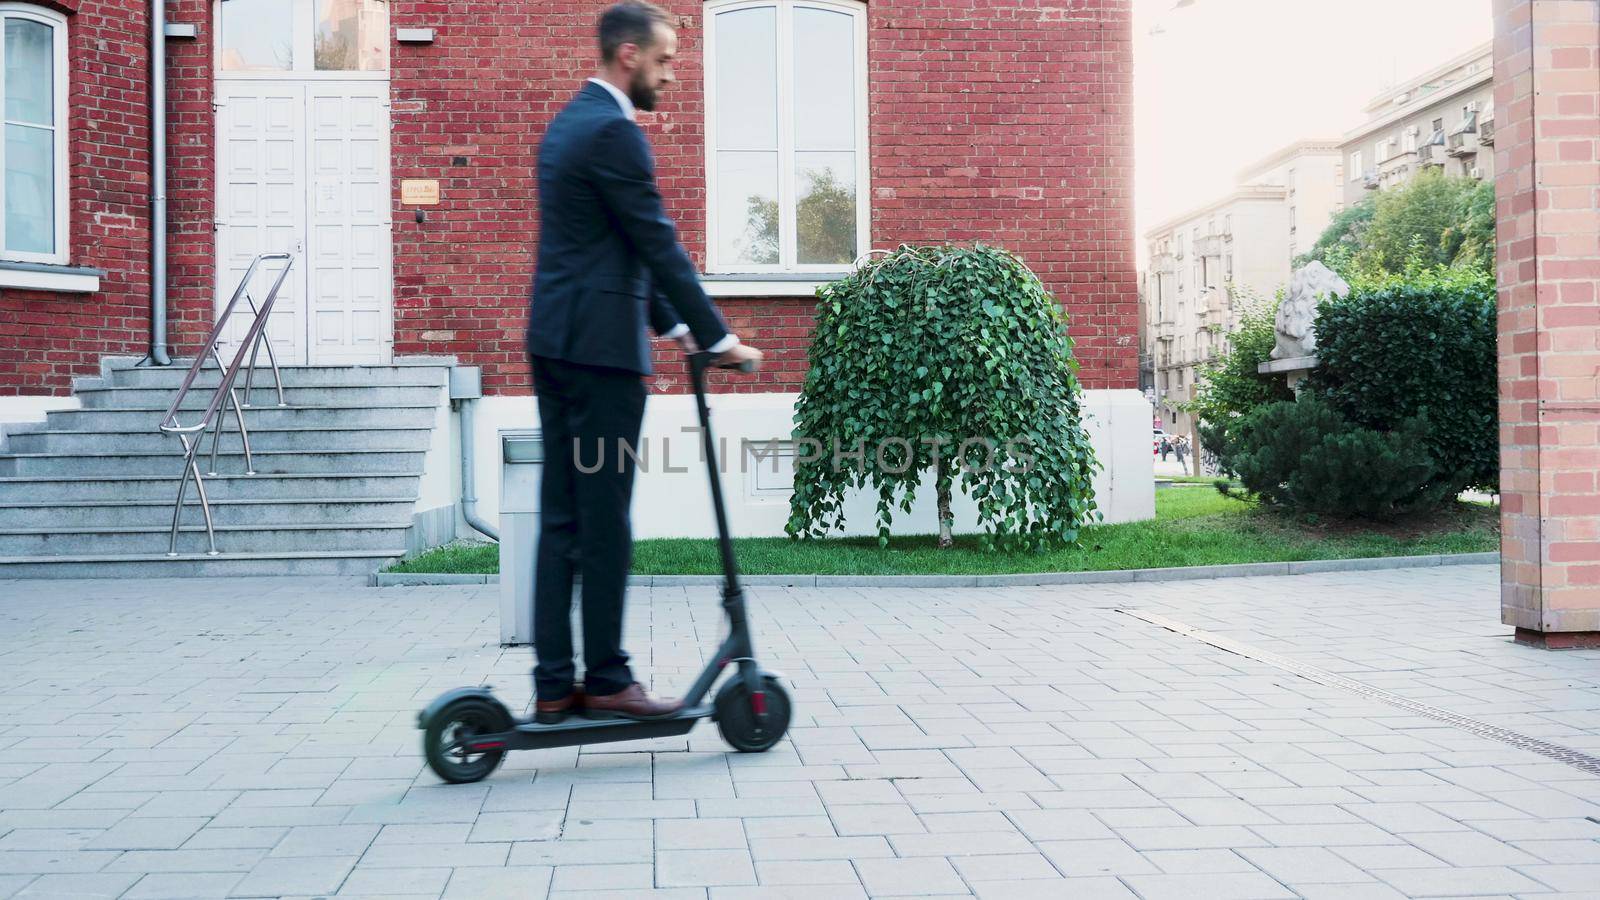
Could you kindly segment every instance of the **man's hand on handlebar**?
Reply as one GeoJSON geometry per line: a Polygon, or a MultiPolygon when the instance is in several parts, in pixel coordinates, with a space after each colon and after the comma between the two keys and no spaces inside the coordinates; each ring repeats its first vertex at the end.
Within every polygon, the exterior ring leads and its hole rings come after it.
{"type": "Polygon", "coordinates": [[[745,372],[754,372],[759,366],[763,358],[763,354],[754,348],[741,343],[717,356],[713,363],[718,367],[738,369],[745,372]]]}

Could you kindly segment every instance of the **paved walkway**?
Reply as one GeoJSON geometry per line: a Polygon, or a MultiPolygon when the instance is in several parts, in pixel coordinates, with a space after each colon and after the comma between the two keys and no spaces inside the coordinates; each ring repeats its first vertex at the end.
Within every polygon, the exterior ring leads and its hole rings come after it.
{"type": "MultiPolygon", "coordinates": [[[[787,673],[799,704],[791,741],[762,756],[726,753],[713,727],[665,742],[516,754],[486,783],[444,787],[422,768],[415,711],[442,689],[488,680],[515,704],[526,704],[528,651],[497,648],[494,588],[368,589],[346,579],[0,583],[0,896],[219,897],[235,896],[831,898],[941,895],[984,898],[1203,897],[1600,896],[1600,777],[1519,744],[1600,756],[1600,652],[1549,653],[1514,646],[1498,621],[1494,569],[1461,568],[1203,582],[995,590],[757,589],[753,614],[771,665],[787,673]]],[[[658,686],[684,685],[720,626],[711,590],[660,588],[633,598],[630,645],[658,686]]]]}

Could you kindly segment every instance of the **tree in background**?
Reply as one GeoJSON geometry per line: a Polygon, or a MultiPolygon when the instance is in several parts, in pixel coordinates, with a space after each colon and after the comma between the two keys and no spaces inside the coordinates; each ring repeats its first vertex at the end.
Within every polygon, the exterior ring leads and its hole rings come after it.
{"type": "Polygon", "coordinates": [[[1317,261],[1336,269],[1335,260],[1352,256],[1363,247],[1364,236],[1373,219],[1376,205],[1375,196],[1369,194],[1356,203],[1337,212],[1310,251],[1297,257],[1292,264],[1297,270],[1312,261],[1317,261]]]}
{"type": "MultiPolygon", "coordinates": [[[[797,201],[797,218],[799,262],[803,264],[848,264],[856,259],[856,199],[853,189],[841,182],[830,168],[808,172],[808,186],[797,201]]],[[[773,264],[778,263],[780,231],[778,202],[759,195],[751,195],[747,200],[747,222],[745,234],[749,243],[745,258],[754,263],[773,264]]]]}
{"type": "Polygon", "coordinates": [[[1447,266],[1493,271],[1494,191],[1492,183],[1447,175],[1428,169],[1401,187],[1371,195],[1337,214],[1310,251],[1296,260],[1296,267],[1316,259],[1350,279],[1354,277],[1402,273],[1419,265],[1423,268],[1447,266]]]}

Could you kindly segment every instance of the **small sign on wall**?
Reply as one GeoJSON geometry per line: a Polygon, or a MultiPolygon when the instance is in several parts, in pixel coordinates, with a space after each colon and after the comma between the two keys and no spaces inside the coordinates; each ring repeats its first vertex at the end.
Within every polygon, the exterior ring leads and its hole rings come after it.
{"type": "Polygon", "coordinates": [[[402,179],[400,184],[401,192],[401,201],[402,205],[425,206],[439,205],[440,200],[440,191],[438,179],[402,179]]]}

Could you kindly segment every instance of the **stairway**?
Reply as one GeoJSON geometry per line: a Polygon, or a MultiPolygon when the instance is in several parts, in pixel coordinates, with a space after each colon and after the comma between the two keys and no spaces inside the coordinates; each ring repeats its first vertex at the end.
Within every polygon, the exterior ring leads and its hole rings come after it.
{"type": "MultiPolygon", "coordinates": [[[[135,368],[133,358],[104,360],[101,377],[75,379],[74,392],[83,408],[49,412],[45,422],[5,426],[0,439],[0,578],[40,578],[367,574],[406,554],[427,457],[446,397],[451,359],[421,358],[384,366],[302,366],[282,369],[287,406],[278,406],[269,368],[259,368],[245,418],[257,474],[246,476],[242,445],[231,411],[226,416],[215,476],[205,476],[219,554],[210,556],[200,503],[192,481],[186,492],[176,558],[168,555],[172,514],[184,454],[178,438],[158,432],[157,427],[189,367],[135,368]]],[[[182,423],[197,422],[221,375],[215,368],[203,371],[185,401],[182,423]]],[[[197,457],[202,474],[209,472],[210,434],[197,457]]]]}

